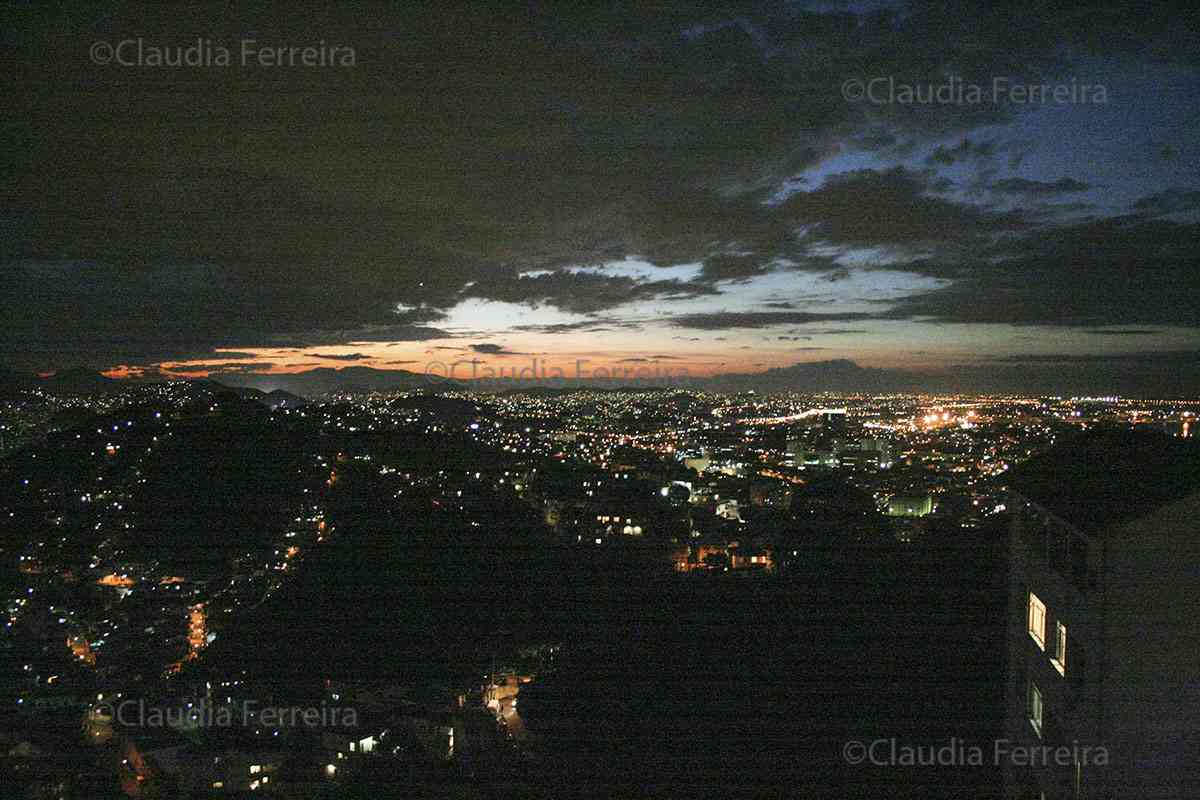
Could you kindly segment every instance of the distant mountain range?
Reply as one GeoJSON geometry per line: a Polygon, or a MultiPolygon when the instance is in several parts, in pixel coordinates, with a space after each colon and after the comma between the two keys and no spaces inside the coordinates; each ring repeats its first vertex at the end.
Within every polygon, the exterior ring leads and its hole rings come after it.
{"type": "Polygon", "coordinates": [[[709,377],[682,375],[677,377],[565,379],[447,381],[403,370],[379,370],[369,367],[319,368],[287,375],[222,374],[216,378],[223,384],[267,389],[281,389],[306,397],[315,397],[334,392],[431,390],[442,389],[550,393],[575,389],[605,389],[617,391],[660,388],[729,391],[786,391],[866,393],[917,390],[928,383],[928,376],[898,370],[864,367],[845,359],[802,363],[755,373],[727,373],[709,377]]]}
{"type": "MultiPolygon", "coordinates": [[[[104,394],[120,392],[134,385],[155,382],[138,380],[115,379],[85,368],[72,368],[44,377],[0,368],[0,397],[13,397],[24,391],[40,389],[49,393],[63,396],[104,394]]],[[[308,402],[301,396],[279,389],[267,392],[254,388],[231,385],[211,379],[196,379],[189,382],[199,389],[215,395],[225,392],[234,392],[241,398],[256,401],[270,408],[303,406],[308,402]]]]}
{"type": "MultiPolygon", "coordinates": [[[[690,388],[729,391],[759,390],[764,391],[894,391],[898,388],[895,371],[864,368],[849,360],[804,363],[759,373],[728,373],[709,378],[685,376],[675,379],[584,379],[480,382],[443,380],[404,370],[381,370],[363,366],[324,367],[288,374],[229,373],[191,381],[198,387],[211,387],[213,391],[236,390],[243,398],[256,400],[270,407],[301,405],[308,400],[340,392],[349,393],[428,390],[470,390],[554,393],[584,388],[620,391],[659,388],[690,388]]],[[[99,394],[122,391],[133,383],[150,382],[154,379],[115,379],[87,369],[73,368],[44,377],[0,369],[0,396],[37,388],[54,394],[69,395],[99,394]]],[[[915,387],[919,382],[915,375],[901,383],[915,387]]]]}
{"type": "Polygon", "coordinates": [[[798,363],[788,367],[770,369],[757,373],[727,373],[714,376],[707,380],[710,388],[728,391],[793,391],[843,393],[882,393],[916,391],[929,383],[928,376],[901,370],[864,367],[847,358],[823,361],[798,363]]]}
{"type": "MultiPolygon", "coordinates": [[[[459,382],[434,380],[424,375],[403,370],[381,370],[360,366],[350,366],[342,368],[319,368],[297,373],[264,375],[250,373],[223,374],[210,378],[192,380],[198,387],[211,386],[214,391],[235,390],[244,398],[257,400],[270,407],[302,405],[306,398],[314,398],[336,392],[408,391],[418,389],[466,389],[465,385],[459,382]]],[[[58,395],[86,395],[118,392],[138,383],[151,383],[161,379],[115,379],[85,368],[65,369],[45,377],[0,368],[0,397],[10,397],[25,391],[39,389],[58,395]]]]}
{"type": "Polygon", "coordinates": [[[302,397],[280,389],[267,392],[257,389],[247,387],[229,386],[220,382],[203,379],[193,383],[210,385],[215,395],[225,392],[233,392],[243,399],[256,401],[271,409],[282,408],[293,408],[306,405],[308,401],[302,397]]]}
{"type": "Polygon", "coordinates": [[[257,389],[270,392],[281,390],[297,395],[311,398],[337,392],[370,392],[409,391],[419,389],[466,389],[464,383],[438,380],[422,374],[404,370],[381,370],[363,366],[348,366],[340,368],[322,367],[296,373],[263,375],[250,373],[224,374],[217,376],[216,380],[224,385],[257,389]]]}
{"type": "MultiPolygon", "coordinates": [[[[729,392],[756,390],[762,392],[792,391],[813,393],[874,394],[917,392],[1017,393],[1079,395],[1092,394],[1166,398],[1194,396],[1191,381],[1200,353],[1166,353],[1159,358],[1114,357],[1106,360],[1054,357],[1007,358],[929,370],[866,367],[846,358],[802,363],[758,372],[725,373],[707,377],[682,374],[648,378],[493,380],[446,380],[406,370],[382,370],[364,366],[324,367],[288,374],[218,373],[207,381],[223,387],[234,388],[267,405],[290,405],[340,392],[349,393],[427,390],[431,392],[469,390],[496,392],[551,392],[577,389],[604,390],[692,389],[729,392]]],[[[37,388],[56,394],[95,394],[122,390],[134,383],[155,379],[112,379],[88,369],[67,368],[45,378],[0,368],[0,398],[37,388]]]]}
{"type": "Polygon", "coordinates": [[[111,391],[118,391],[127,384],[107,377],[97,372],[83,368],[73,368],[59,371],[46,377],[4,369],[0,368],[0,396],[9,396],[16,392],[40,388],[51,393],[68,395],[105,393],[111,391]]]}

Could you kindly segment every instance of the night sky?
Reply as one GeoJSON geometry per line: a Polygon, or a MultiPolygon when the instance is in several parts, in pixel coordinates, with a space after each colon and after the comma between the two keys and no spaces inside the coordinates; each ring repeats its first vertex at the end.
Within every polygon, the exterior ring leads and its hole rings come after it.
{"type": "Polygon", "coordinates": [[[1158,4],[930,3],[759,3],[393,7],[373,4],[314,13],[292,4],[271,12],[139,7],[128,12],[7,5],[0,15],[3,61],[0,217],[0,366],[39,372],[78,366],[137,376],[229,376],[354,365],[421,372],[431,360],[520,368],[534,359],[564,368],[639,365],[700,375],[841,368],[852,359],[886,388],[888,375],[928,376],[929,385],[982,390],[1073,390],[1200,394],[1200,20],[1196,12],[1158,4]],[[266,47],[315,47],[330,64],[262,63],[266,47]],[[156,47],[172,58],[190,46],[209,63],[167,66],[152,64],[156,47]],[[1024,99],[1011,88],[1051,87],[1024,99]]]}

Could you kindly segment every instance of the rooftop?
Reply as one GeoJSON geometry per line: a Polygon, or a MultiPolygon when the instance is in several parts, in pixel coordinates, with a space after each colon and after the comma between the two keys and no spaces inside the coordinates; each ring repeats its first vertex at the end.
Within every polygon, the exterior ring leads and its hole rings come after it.
{"type": "Polygon", "coordinates": [[[1010,488],[1087,533],[1093,533],[1149,515],[1159,508],[1200,491],[1200,445],[1154,432],[1100,428],[1063,441],[1015,469],[1010,477],[1010,488]]]}

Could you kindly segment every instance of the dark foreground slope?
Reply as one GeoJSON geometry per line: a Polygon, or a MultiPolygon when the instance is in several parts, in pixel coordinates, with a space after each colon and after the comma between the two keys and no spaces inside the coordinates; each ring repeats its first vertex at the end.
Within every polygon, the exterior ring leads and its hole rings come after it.
{"type": "Polygon", "coordinates": [[[595,792],[798,797],[990,797],[998,793],[998,773],[990,767],[852,764],[856,742],[872,745],[879,761],[903,760],[904,748],[980,747],[989,758],[1000,720],[1004,595],[996,548],[964,541],[958,547],[885,553],[817,553],[805,568],[777,580],[710,580],[643,583],[611,603],[611,619],[580,635],[580,646],[556,676],[522,695],[522,712],[532,730],[545,731],[545,773],[586,794],[595,792]]]}
{"type": "MultiPolygon", "coordinates": [[[[904,749],[980,748],[988,757],[999,730],[1005,593],[997,538],[965,539],[952,547],[817,550],[792,574],[754,578],[694,578],[664,574],[635,555],[591,557],[593,550],[500,540],[455,548],[395,540],[396,533],[346,541],[326,563],[310,563],[297,591],[270,612],[287,643],[258,649],[259,667],[299,682],[328,674],[411,680],[467,680],[455,670],[516,639],[563,641],[565,653],[557,671],[522,689],[520,713],[536,738],[536,758],[462,780],[462,796],[679,796],[988,798],[998,793],[998,773],[989,765],[916,766],[848,763],[857,742],[875,746],[876,759],[902,761],[904,749]]],[[[363,791],[373,797],[407,796],[415,788],[388,781],[343,792],[363,791]]],[[[423,522],[406,528],[407,537],[427,527],[423,522]]],[[[452,534],[426,529],[429,537],[452,534]]]]}

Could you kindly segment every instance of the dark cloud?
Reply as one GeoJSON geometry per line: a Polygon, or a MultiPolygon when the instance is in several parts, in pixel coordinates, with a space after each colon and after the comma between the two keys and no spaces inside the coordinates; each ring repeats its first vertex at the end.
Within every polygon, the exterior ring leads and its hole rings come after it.
{"type": "Polygon", "coordinates": [[[1163,160],[1173,160],[1178,157],[1178,149],[1171,145],[1163,144],[1157,148],[1157,157],[1163,160]]]}
{"type": "Polygon", "coordinates": [[[606,275],[588,271],[557,271],[533,275],[520,275],[514,269],[498,270],[463,289],[463,296],[518,303],[553,306],[565,311],[584,314],[604,310],[639,299],[677,299],[719,293],[713,287],[697,283],[674,280],[645,281],[622,275],[606,275]]]}
{"type": "Polygon", "coordinates": [[[682,360],[681,356],[659,354],[661,355],[653,355],[646,357],[630,357],[617,360],[617,363],[652,363],[661,361],[678,360],[682,360]]]}
{"type": "Polygon", "coordinates": [[[889,314],[895,316],[931,317],[942,321],[1079,326],[1160,325],[1200,327],[1200,308],[1193,300],[1200,292],[1200,225],[1126,217],[1045,228],[1028,234],[1001,239],[958,267],[951,286],[903,299],[889,314]]]}
{"type": "Polygon", "coordinates": [[[213,351],[219,347],[302,347],[345,344],[350,341],[418,340],[448,336],[444,331],[419,325],[393,323],[404,318],[389,303],[332,288],[323,283],[295,284],[288,276],[263,277],[248,271],[197,264],[161,265],[101,263],[92,261],[22,261],[0,265],[0,309],[6,324],[4,349],[10,363],[36,368],[66,361],[101,366],[149,361],[227,358],[232,355],[213,351]]]}
{"type": "Polygon", "coordinates": [[[178,377],[169,373],[196,373],[200,372],[209,373],[217,372],[228,373],[254,372],[268,369],[272,366],[271,362],[255,361],[257,362],[231,363],[202,363],[179,365],[162,366],[157,369],[160,373],[169,378],[178,377]]]}
{"type": "Polygon", "coordinates": [[[957,146],[949,147],[939,145],[926,159],[926,164],[952,165],[959,162],[975,159],[992,157],[995,153],[995,143],[990,141],[974,142],[965,138],[957,146]]]}
{"type": "Polygon", "coordinates": [[[618,359],[616,363],[631,363],[652,362],[676,360],[683,360],[683,357],[675,355],[659,354],[642,357],[630,357],[618,359]]]}
{"type": "MultiPolygon", "coordinates": [[[[1151,323],[1195,319],[1170,301],[1159,320],[1150,312],[1159,295],[1130,281],[1132,308],[1112,318],[1115,258],[1080,255],[1101,278],[1071,298],[1064,271],[1044,264],[1033,245],[1002,266],[973,258],[1003,237],[1028,238],[1028,219],[948,200],[944,176],[903,170],[855,171],[770,207],[775,192],[835,155],[864,150],[894,158],[931,149],[934,168],[1020,160],[1023,149],[977,129],[1012,118],[1015,109],[988,104],[932,107],[854,105],[839,92],[846,78],[892,75],[905,82],[940,80],[950,73],[986,85],[996,74],[1031,80],[1068,73],[1068,55],[1147,58],[1157,63],[1197,65],[1195,14],[1153,2],[1126,9],[1096,2],[1053,7],[970,2],[897,6],[759,3],[586,4],[509,14],[470,4],[383,10],[366,22],[358,11],[336,9],[293,15],[242,7],[235,18],[210,7],[66,9],[18,6],[4,10],[6,146],[0,149],[0,310],[7,324],[0,361],[41,369],[62,362],[106,365],[191,357],[215,360],[214,347],[321,346],[445,337],[435,322],[459,300],[476,296],[592,314],[631,301],[710,296],[787,258],[806,270],[829,271],[829,264],[804,258],[809,245],[926,247],[937,252],[926,267],[964,278],[954,288],[906,303],[939,319],[1014,321],[1052,317],[1056,303],[1069,319],[1151,323]],[[99,68],[80,56],[80,33],[113,41],[143,30],[232,43],[254,30],[272,30],[280,41],[351,41],[361,54],[355,70],[170,70],[99,68]],[[701,280],[685,282],[564,271],[566,267],[600,264],[637,254],[656,264],[701,263],[701,280]],[[1048,301],[1022,306],[1030,277],[1051,286],[1048,301]],[[998,298],[995,312],[978,310],[981,297],[998,298]]],[[[1135,209],[1142,214],[1174,213],[1178,198],[1135,209]]],[[[1134,261],[1170,280],[1182,264],[1172,255],[1164,268],[1134,261]]]]}
{"type": "Polygon", "coordinates": [[[1200,350],[1168,350],[1164,351],[1148,351],[1125,353],[1061,354],[1017,354],[994,357],[988,360],[1000,362],[1035,364],[1120,364],[1131,363],[1151,364],[1149,363],[1195,366],[1200,366],[1200,350]]]}
{"type": "Polygon", "coordinates": [[[408,325],[369,324],[356,328],[332,328],[324,330],[310,330],[287,334],[275,334],[267,337],[267,343],[279,347],[289,346],[302,349],[309,347],[368,342],[417,342],[433,339],[454,338],[452,334],[440,329],[426,326],[408,325]]]}
{"type": "Polygon", "coordinates": [[[314,353],[310,357],[327,360],[340,361],[357,361],[371,358],[370,356],[361,353],[343,354],[326,354],[314,353]]]}
{"type": "Polygon", "coordinates": [[[566,334],[586,330],[606,330],[603,322],[582,321],[574,323],[530,324],[513,326],[513,330],[523,332],[546,334],[566,334]]]}
{"type": "Polygon", "coordinates": [[[1095,203],[1081,202],[1037,202],[1029,208],[1028,217],[1040,217],[1044,219],[1058,221],[1065,224],[1074,221],[1079,221],[1081,215],[1092,216],[1097,207],[1095,203]]]}
{"type": "Polygon", "coordinates": [[[630,357],[616,360],[616,363],[653,363],[662,361],[677,360],[682,358],[678,356],[666,355],[654,355],[646,357],[630,357]]]}
{"type": "Polygon", "coordinates": [[[1046,182],[1013,177],[997,181],[987,186],[992,191],[1009,194],[1019,194],[1033,196],[1041,196],[1080,192],[1095,188],[1091,185],[1065,177],[1053,182],[1046,182]]]}
{"type": "Polygon", "coordinates": [[[1171,214],[1200,211],[1200,191],[1191,191],[1174,188],[1140,199],[1135,202],[1133,207],[1134,211],[1149,216],[1162,216],[1171,214]]]}
{"type": "Polygon", "coordinates": [[[1096,329],[1087,331],[1088,334],[1100,336],[1147,336],[1160,335],[1161,331],[1149,329],[1096,329]]]}
{"type": "Polygon", "coordinates": [[[819,189],[794,195],[785,204],[784,211],[798,222],[812,226],[810,237],[835,244],[870,247],[887,244],[914,245],[925,243],[967,242],[982,236],[1022,227],[1022,221],[1016,213],[1002,214],[935,196],[931,193],[932,173],[913,171],[898,167],[887,171],[859,170],[830,177],[819,189]]]}
{"type": "Polygon", "coordinates": [[[213,355],[229,359],[248,359],[259,358],[258,354],[236,351],[223,350],[213,355]]]}
{"type": "Polygon", "coordinates": [[[579,331],[596,332],[605,332],[618,329],[635,330],[641,328],[641,323],[633,320],[621,320],[609,318],[603,319],[587,320],[571,323],[527,324],[512,326],[514,331],[544,334],[567,334],[579,331]]]}
{"type": "Polygon", "coordinates": [[[478,344],[473,344],[469,345],[469,349],[474,353],[490,355],[528,355],[528,353],[521,353],[509,350],[501,345],[489,343],[482,343],[478,344]]]}
{"type": "Polygon", "coordinates": [[[770,255],[738,255],[720,254],[712,256],[705,260],[703,264],[702,279],[709,282],[726,281],[742,281],[765,274],[770,271],[770,255]]]}
{"type": "Polygon", "coordinates": [[[799,324],[815,322],[846,321],[872,319],[873,315],[857,312],[849,313],[765,312],[715,312],[673,316],[667,320],[668,324],[677,327],[701,330],[721,330],[741,328],[761,328],[786,324],[799,324]]]}

